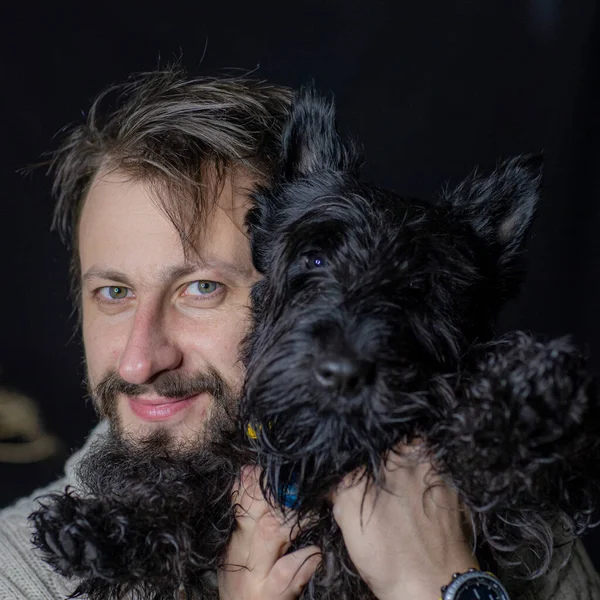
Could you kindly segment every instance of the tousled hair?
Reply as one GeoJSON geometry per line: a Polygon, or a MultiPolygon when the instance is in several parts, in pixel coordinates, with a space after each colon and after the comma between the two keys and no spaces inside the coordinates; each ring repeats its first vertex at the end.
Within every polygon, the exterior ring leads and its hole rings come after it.
{"type": "Polygon", "coordinates": [[[192,248],[225,176],[241,169],[254,180],[263,182],[269,179],[276,165],[282,129],[291,101],[291,89],[250,78],[225,76],[217,77],[189,78],[183,69],[176,65],[162,69],[133,75],[124,83],[111,86],[95,99],[83,123],[70,128],[61,146],[52,154],[49,171],[53,178],[53,193],[56,198],[53,226],[72,249],[71,270],[73,292],[78,301],[80,282],[80,269],[77,238],[79,218],[89,189],[98,174],[116,171],[149,186],[159,207],[175,226],[186,252],[192,248]]]}

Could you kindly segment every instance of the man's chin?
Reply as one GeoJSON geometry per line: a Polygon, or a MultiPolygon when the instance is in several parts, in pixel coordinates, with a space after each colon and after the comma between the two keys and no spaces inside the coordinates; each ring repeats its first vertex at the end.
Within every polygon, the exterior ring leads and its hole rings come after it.
{"type": "Polygon", "coordinates": [[[160,438],[163,442],[167,442],[175,448],[181,448],[198,447],[202,445],[205,437],[205,429],[204,424],[200,424],[193,430],[187,425],[180,423],[151,423],[135,421],[128,422],[126,420],[123,425],[119,425],[116,430],[118,436],[125,440],[135,444],[149,441],[160,438]]]}
{"type": "Polygon", "coordinates": [[[204,437],[205,429],[205,420],[210,417],[205,413],[201,419],[190,419],[174,418],[158,420],[148,420],[141,418],[130,410],[128,406],[122,406],[117,419],[110,419],[112,427],[121,438],[133,442],[140,442],[154,438],[158,435],[177,446],[197,446],[204,437]]]}

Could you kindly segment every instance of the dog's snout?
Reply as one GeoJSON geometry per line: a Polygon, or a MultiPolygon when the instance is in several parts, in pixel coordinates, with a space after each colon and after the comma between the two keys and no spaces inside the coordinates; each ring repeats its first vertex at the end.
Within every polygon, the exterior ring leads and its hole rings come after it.
{"type": "Polygon", "coordinates": [[[348,395],[354,395],[360,391],[372,374],[373,369],[373,365],[366,361],[362,361],[354,358],[342,356],[335,357],[326,357],[316,363],[314,371],[315,377],[318,383],[324,388],[330,391],[336,391],[348,395]]]}

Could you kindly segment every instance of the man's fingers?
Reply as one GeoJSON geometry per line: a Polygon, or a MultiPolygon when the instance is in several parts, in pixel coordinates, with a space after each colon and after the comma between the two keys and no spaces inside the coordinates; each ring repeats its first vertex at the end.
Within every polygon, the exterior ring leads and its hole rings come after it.
{"type": "Polygon", "coordinates": [[[376,486],[373,481],[364,476],[365,470],[360,468],[346,475],[331,495],[331,501],[336,502],[342,494],[346,498],[354,500],[360,496],[362,498],[368,485],[367,495],[374,493],[376,488],[393,493],[402,492],[403,485],[412,481],[416,476],[420,476],[427,485],[441,481],[429,461],[427,451],[421,439],[416,437],[409,444],[403,443],[396,446],[388,453],[381,465],[382,469],[376,486]]]}
{"type": "Polygon", "coordinates": [[[300,549],[283,557],[278,560],[269,573],[268,579],[265,583],[265,597],[276,597],[282,600],[296,600],[314,573],[321,561],[321,555],[318,547],[314,546],[309,546],[300,549]]]}
{"type": "Polygon", "coordinates": [[[266,578],[276,563],[285,553],[291,545],[290,534],[290,527],[287,525],[282,525],[272,514],[268,513],[262,516],[256,523],[255,530],[251,541],[249,562],[253,565],[256,576],[266,578]]]}
{"type": "Polygon", "coordinates": [[[262,494],[259,482],[259,471],[257,467],[246,466],[242,469],[241,478],[234,487],[234,501],[237,505],[237,512],[238,518],[242,519],[241,527],[243,525],[243,518],[248,518],[253,521],[257,521],[264,515],[269,512],[269,507],[262,494]]]}
{"type": "Polygon", "coordinates": [[[345,476],[336,488],[330,493],[330,498],[334,505],[342,498],[346,500],[352,501],[363,498],[368,485],[369,486],[369,490],[374,487],[369,480],[365,473],[364,469],[359,469],[345,476]]]}
{"type": "Polygon", "coordinates": [[[335,520],[343,530],[348,521],[358,519],[363,524],[370,520],[373,510],[378,490],[377,486],[367,477],[362,476],[363,472],[355,472],[344,479],[331,495],[331,499],[333,503],[332,513],[335,520]]]}
{"type": "Polygon", "coordinates": [[[259,481],[260,471],[257,467],[247,466],[242,469],[240,480],[236,488],[236,495],[234,500],[237,504],[238,529],[234,534],[235,543],[230,545],[228,558],[232,561],[238,560],[253,570],[255,576],[260,579],[266,578],[275,563],[284,555],[291,545],[292,523],[286,524],[281,517],[274,512],[265,499],[261,491],[259,481]]]}
{"type": "Polygon", "coordinates": [[[320,561],[320,553],[318,547],[307,547],[287,555],[292,539],[299,532],[294,517],[285,523],[283,516],[275,511],[264,498],[260,488],[260,471],[257,467],[247,466],[242,469],[239,480],[234,487],[232,500],[236,506],[237,527],[232,536],[227,553],[227,567],[218,571],[219,589],[222,597],[233,598],[243,597],[250,598],[277,598],[277,600],[296,600],[303,588],[310,579],[320,561]],[[236,570],[236,565],[245,568],[236,570]]]}
{"type": "Polygon", "coordinates": [[[365,470],[361,468],[345,476],[331,495],[331,499],[333,503],[333,516],[343,530],[349,520],[359,518],[361,523],[365,524],[369,521],[374,510],[376,502],[381,502],[387,493],[399,497],[400,501],[407,502],[409,490],[414,493],[415,489],[415,481],[421,482],[417,491],[424,492],[428,484],[436,482],[430,463],[423,461],[426,455],[422,440],[416,438],[409,444],[400,444],[387,454],[381,468],[377,483],[365,475],[365,470]]]}

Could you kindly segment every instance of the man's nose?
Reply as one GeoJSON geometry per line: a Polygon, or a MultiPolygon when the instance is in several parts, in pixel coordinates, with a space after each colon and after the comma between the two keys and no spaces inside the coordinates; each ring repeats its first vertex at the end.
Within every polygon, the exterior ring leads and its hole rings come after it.
{"type": "Polygon", "coordinates": [[[119,374],[125,381],[136,384],[143,384],[149,382],[162,372],[175,369],[179,366],[183,358],[180,349],[168,333],[164,316],[157,311],[145,309],[137,312],[133,320],[132,327],[125,347],[121,355],[118,367],[119,374]]]}

